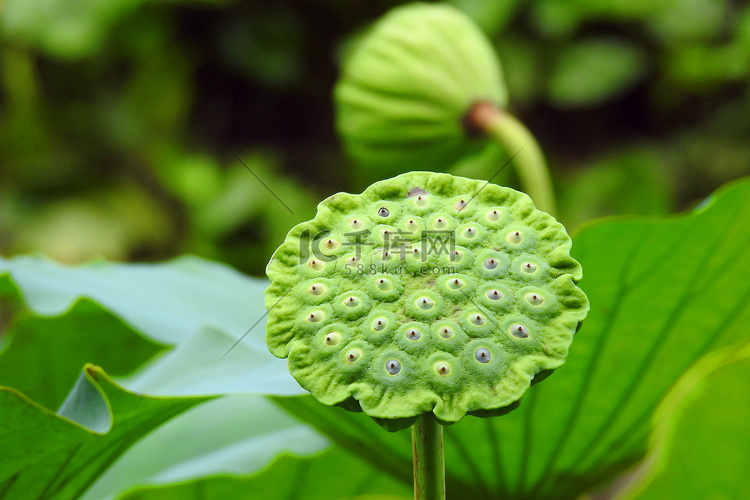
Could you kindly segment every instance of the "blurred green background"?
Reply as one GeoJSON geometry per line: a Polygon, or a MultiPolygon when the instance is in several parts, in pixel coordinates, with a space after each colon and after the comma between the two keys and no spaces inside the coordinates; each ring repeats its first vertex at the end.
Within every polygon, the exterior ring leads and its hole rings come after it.
{"type": "MultiPolygon", "coordinates": [[[[185,252],[223,261],[251,274],[261,275],[272,252],[294,224],[313,217],[318,200],[340,190],[362,189],[334,131],[334,112],[331,94],[343,51],[366,26],[399,2],[351,0],[291,0],[263,1],[217,0],[6,0],[0,3],[0,255],[40,251],[70,264],[101,257],[113,260],[162,260],[185,252]],[[290,214],[236,158],[235,154],[290,207],[290,214]]],[[[668,213],[693,207],[720,185],[750,172],[750,4],[725,0],[570,0],[498,1],[456,0],[452,3],[473,17],[494,42],[503,65],[511,99],[510,109],[536,136],[548,157],[559,198],[561,220],[571,228],[600,215],[668,213]]],[[[487,178],[505,158],[495,158],[488,171],[487,178]]],[[[514,186],[512,173],[500,181],[514,186]]]]}

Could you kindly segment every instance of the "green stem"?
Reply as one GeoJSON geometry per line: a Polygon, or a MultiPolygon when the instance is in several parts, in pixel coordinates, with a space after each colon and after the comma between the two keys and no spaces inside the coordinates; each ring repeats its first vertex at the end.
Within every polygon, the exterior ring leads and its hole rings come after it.
{"type": "Polygon", "coordinates": [[[414,471],[414,500],[445,500],[445,467],[444,460],[443,427],[430,413],[419,416],[412,428],[412,440],[414,471]]]}
{"type": "Polygon", "coordinates": [[[506,112],[487,102],[476,103],[470,112],[469,118],[472,129],[477,130],[496,140],[512,155],[516,155],[513,160],[523,189],[532,199],[538,208],[554,216],[556,212],[556,204],[550,176],[541,148],[531,133],[522,123],[506,112]]]}

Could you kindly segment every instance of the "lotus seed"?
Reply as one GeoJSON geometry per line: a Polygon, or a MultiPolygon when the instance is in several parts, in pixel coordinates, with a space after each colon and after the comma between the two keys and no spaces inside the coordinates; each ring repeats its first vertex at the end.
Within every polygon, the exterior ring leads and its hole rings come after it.
{"type": "Polygon", "coordinates": [[[466,200],[462,199],[455,204],[455,208],[458,212],[459,211],[463,210],[466,206],[467,204],[466,200]]]}
{"type": "Polygon", "coordinates": [[[309,266],[314,270],[319,271],[325,268],[325,263],[319,260],[314,259],[309,262],[309,266]]]}
{"type": "Polygon", "coordinates": [[[434,304],[434,302],[428,297],[422,297],[417,300],[417,304],[420,309],[425,310],[429,310],[433,308],[434,304]]]}
{"type": "Polygon", "coordinates": [[[455,290],[463,287],[465,283],[461,280],[456,278],[456,279],[449,280],[447,283],[448,287],[455,290]]]}
{"type": "Polygon", "coordinates": [[[442,338],[448,339],[452,337],[453,335],[453,331],[451,328],[447,327],[442,327],[444,328],[440,329],[439,334],[442,338]]]}
{"type": "Polygon", "coordinates": [[[378,211],[378,215],[379,215],[382,217],[388,217],[390,214],[389,210],[387,208],[383,207],[381,207],[378,211]]]}
{"type": "Polygon", "coordinates": [[[363,227],[363,223],[361,220],[357,219],[353,219],[350,224],[351,228],[357,230],[355,229],[359,229],[363,227]]]}
{"type": "Polygon", "coordinates": [[[351,349],[347,352],[346,356],[346,360],[348,363],[352,363],[357,361],[361,357],[362,353],[359,349],[351,349]]]}
{"type": "Polygon", "coordinates": [[[313,322],[318,322],[322,320],[324,316],[324,315],[323,311],[314,311],[307,317],[308,321],[313,322]]]}
{"type": "Polygon", "coordinates": [[[334,240],[332,239],[328,239],[324,244],[327,249],[334,249],[338,247],[338,243],[334,240]]]}
{"type": "Polygon", "coordinates": [[[444,376],[449,374],[451,370],[450,366],[448,363],[444,362],[439,362],[434,365],[435,370],[439,375],[444,376]]]}
{"type": "Polygon", "coordinates": [[[518,324],[515,324],[510,327],[510,331],[513,336],[520,338],[527,338],[529,335],[527,328],[522,325],[518,324]]]}
{"type": "Polygon", "coordinates": [[[507,234],[506,239],[509,243],[514,244],[519,244],[523,240],[523,236],[519,231],[515,231],[507,234]]]}
{"type": "Polygon", "coordinates": [[[433,224],[436,229],[441,229],[446,227],[447,225],[447,221],[443,218],[437,218],[433,224]]]}
{"type": "Polygon", "coordinates": [[[498,300],[502,297],[502,293],[498,291],[500,290],[494,289],[492,289],[487,291],[487,297],[492,300],[498,300]]]}
{"type": "Polygon", "coordinates": [[[418,230],[419,228],[417,223],[413,220],[409,220],[406,225],[406,229],[410,232],[414,232],[418,230]]]}
{"type": "Polygon", "coordinates": [[[376,285],[377,288],[382,291],[388,291],[392,289],[393,288],[393,284],[390,280],[383,278],[381,278],[377,280],[376,285]]]}
{"type": "Polygon", "coordinates": [[[478,326],[482,326],[485,322],[485,318],[481,315],[477,314],[471,316],[470,321],[473,325],[478,326]]]}
{"type": "Polygon", "coordinates": [[[417,329],[412,328],[412,329],[407,330],[406,334],[405,334],[407,339],[416,341],[420,339],[422,335],[420,331],[417,329]]]}
{"type": "Polygon", "coordinates": [[[544,300],[542,296],[536,293],[528,293],[525,297],[526,299],[529,303],[530,304],[535,306],[540,305],[544,302],[544,300]]]}
{"type": "Polygon", "coordinates": [[[359,298],[353,296],[350,296],[345,300],[344,304],[348,307],[352,308],[358,306],[361,302],[359,298]]]}
{"type": "Polygon", "coordinates": [[[341,336],[338,332],[331,332],[326,335],[326,336],[324,340],[324,343],[329,346],[334,346],[338,344],[339,344],[341,336]]]}
{"type": "Polygon", "coordinates": [[[498,261],[493,258],[489,258],[484,261],[484,267],[489,270],[495,269],[498,265],[498,261]]]}
{"type": "Polygon", "coordinates": [[[473,238],[476,236],[477,232],[473,227],[468,227],[462,232],[462,236],[466,238],[473,238]]]}
{"type": "Polygon", "coordinates": [[[481,363],[488,363],[491,359],[491,355],[490,351],[486,348],[478,348],[475,352],[475,359],[481,363]]]}
{"type": "Polygon", "coordinates": [[[521,269],[525,272],[530,274],[534,273],[537,269],[537,267],[535,264],[527,262],[527,263],[522,264],[521,269]]]}
{"type": "Polygon", "coordinates": [[[401,368],[401,365],[399,361],[395,359],[389,359],[386,363],[386,371],[391,375],[396,375],[400,372],[401,368]]]}
{"type": "Polygon", "coordinates": [[[309,289],[309,291],[312,295],[319,296],[326,292],[326,287],[324,284],[320,283],[315,283],[309,289]]]}
{"type": "Polygon", "coordinates": [[[419,207],[424,207],[428,205],[428,201],[426,197],[419,195],[415,200],[415,204],[419,207]]]}
{"type": "Polygon", "coordinates": [[[372,326],[373,330],[377,331],[381,331],[386,328],[387,324],[387,319],[382,317],[380,317],[373,321],[372,326]]]}
{"type": "Polygon", "coordinates": [[[498,211],[497,210],[493,210],[489,212],[487,212],[486,216],[487,220],[491,221],[492,222],[499,220],[500,215],[498,211]]]}

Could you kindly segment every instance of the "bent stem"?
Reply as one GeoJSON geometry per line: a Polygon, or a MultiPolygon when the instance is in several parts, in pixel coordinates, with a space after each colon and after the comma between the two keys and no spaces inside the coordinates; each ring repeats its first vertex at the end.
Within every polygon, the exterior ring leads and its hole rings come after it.
{"type": "Polygon", "coordinates": [[[414,474],[414,500],[445,500],[445,468],[444,459],[443,426],[428,412],[419,416],[412,428],[412,439],[414,474]]]}
{"type": "Polygon", "coordinates": [[[523,189],[532,199],[538,208],[554,216],[556,211],[556,202],[548,169],[540,147],[534,137],[525,126],[511,115],[491,103],[483,101],[474,104],[467,116],[468,126],[472,131],[481,133],[496,140],[511,154],[516,154],[513,160],[523,189]]]}

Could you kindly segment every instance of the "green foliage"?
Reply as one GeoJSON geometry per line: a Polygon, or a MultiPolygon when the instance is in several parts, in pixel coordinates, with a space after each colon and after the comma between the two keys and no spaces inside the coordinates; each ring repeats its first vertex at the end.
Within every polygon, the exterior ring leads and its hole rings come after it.
{"type": "Polygon", "coordinates": [[[746,341],[740,345],[713,352],[703,358],[678,381],[654,414],[654,430],[650,444],[649,469],[635,481],[639,486],[617,498],[646,500],[675,495],[685,498],[743,498],[750,494],[750,486],[743,475],[750,465],[746,451],[750,443],[747,425],[750,418],[750,405],[746,393],[746,383],[750,376],[750,350],[746,341]]]}
{"type": "Polygon", "coordinates": [[[638,48],[614,39],[590,38],[572,44],[559,54],[552,72],[548,91],[550,101],[559,106],[592,106],[613,98],[639,81],[647,71],[645,56],[638,48]]]}
{"type": "MultiPolygon", "coordinates": [[[[409,435],[384,432],[367,417],[323,406],[303,394],[282,362],[269,356],[262,338],[265,280],[251,280],[225,267],[192,257],[157,265],[108,264],[99,260],[164,260],[187,252],[218,260],[258,276],[290,227],[314,216],[316,202],[340,190],[352,191],[384,176],[378,169],[351,170],[335,136],[330,95],[342,51],[395,2],[174,0],[111,0],[71,6],[68,0],[6,0],[0,10],[0,252],[3,256],[39,251],[65,263],[98,262],[84,267],[64,267],[39,258],[0,258],[0,380],[1,388],[0,498],[45,497],[86,498],[253,497],[407,497],[412,478],[409,435]],[[277,402],[321,430],[322,434],[267,401],[266,394],[285,396],[277,402]],[[246,338],[227,354],[232,344],[258,320],[246,338]],[[64,468],[60,463],[74,447],[79,450],[64,468]]],[[[450,3],[478,23],[502,60],[510,110],[532,129],[546,153],[561,202],[560,221],[585,227],[574,239],[574,256],[583,263],[593,312],[575,339],[568,364],[543,384],[532,387],[518,410],[500,419],[465,419],[446,431],[450,490],[454,497],[486,497],[496,492],[531,498],[567,498],[602,487],[639,464],[628,498],[747,496],[741,472],[747,468],[746,346],[709,352],[747,338],[748,182],[719,191],[701,212],[684,217],[623,219],[584,224],[598,215],[670,213],[695,206],[722,183],[748,175],[750,120],[750,5],[727,0],[503,1],[454,0],[450,3]]],[[[473,157],[436,157],[451,173],[518,186],[511,169],[496,174],[509,155],[492,145],[473,157]]],[[[394,174],[415,169],[406,162],[386,167],[394,174]]]]}
{"type": "MultiPolygon", "coordinates": [[[[118,380],[131,391],[167,396],[166,402],[181,402],[175,395],[196,395],[183,410],[206,399],[206,395],[243,393],[215,399],[173,419],[126,452],[126,445],[113,451],[102,464],[97,476],[118,459],[92,486],[85,497],[94,499],[142,485],[193,479],[207,474],[246,474],[261,469],[280,452],[311,454],[325,447],[327,442],[277,409],[256,393],[300,394],[301,390],[289,376],[285,365],[267,354],[264,343],[242,342],[222,359],[237,338],[256,319],[263,316],[262,294],[267,282],[245,277],[221,265],[188,257],[161,265],[130,265],[97,263],[79,268],[62,267],[43,258],[0,259],[0,292],[16,311],[7,331],[5,350],[0,353],[0,384],[28,390],[28,395],[50,407],[58,406],[64,393],[72,384],[86,359],[123,374],[144,365],[131,376],[118,380]],[[151,338],[174,346],[169,351],[147,359],[165,348],[146,339],[151,338]],[[248,310],[244,299],[249,295],[261,298],[256,307],[248,310]],[[213,430],[207,433],[206,422],[211,422],[213,430]],[[248,371],[248,362],[256,366],[248,371]],[[26,311],[23,302],[33,309],[26,311]]],[[[18,419],[19,410],[44,423],[52,413],[22,396],[15,396],[28,402],[0,415],[18,419]]],[[[22,427],[32,433],[37,429],[41,447],[50,445],[34,421],[27,420],[22,427]]],[[[147,431],[122,429],[130,443],[142,437],[147,431]]],[[[113,421],[129,417],[125,407],[112,408],[113,421]]],[[[8,445],[22,452],[23,435],[8,445]]],[[[88,410],[102,407],[101,399],[92,398],[88,410]]],[[[51,464],[40,453],[39,466],[51,464]]],[[[78,410],[87,415],[85,403],[78,410]]]]}
{"type": "Polygon", "coordinates": [[[181,398],[159,399],[130,393],[113,383],[100,368],[87,365],[61,408],[56,414],[32,402],[16,391],[6,388],[0,390],[0,425],[4,430],[0,443],[3,450],[3,459],[0,468],[0,493],[9,498],[54,497],[76,499],[132,444],[153,429],[176,415],[201,402],[207,398],[181,398]]]}
{"type": "Polygon", "coordinates": [[[410,486],[374,471],[371,466],[352,454],[335,448],[318,455],[302,459],[283,455],[263,473],[247,478],[216,476],[199,479],[186,483],[135,491],[124,496],[122,500],[169,500],[177,498],[187,500],[260,499],[283,499],[298,498],[301,494],[307,500],[329,500],[333,498],[356,498],[376,500],[407,500],[412,496],[410,486]]]}

